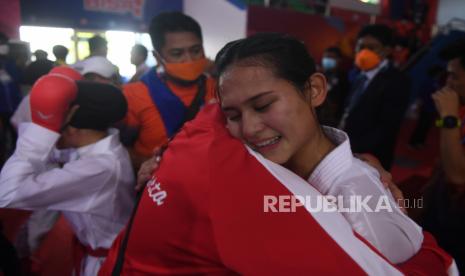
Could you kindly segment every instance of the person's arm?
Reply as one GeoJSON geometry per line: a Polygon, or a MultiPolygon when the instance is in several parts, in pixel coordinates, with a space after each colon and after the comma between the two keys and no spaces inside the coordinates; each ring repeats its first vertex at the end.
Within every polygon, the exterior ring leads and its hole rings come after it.
{"type": "Polygon", "coordinates": [[[398,187],[393,181],[392,176],[390,172],[386,171],[378,159],[374,155],[367,153],[354,153],[354,157],[355,157],[363,161],[372,167],[377,171],[380,176],[380,180],[384,187],[389,190],[394,199],[397,203],[401,211],[405,214],[407,214],[407,210],[404,204],[404,196],[402,192],[398,187]]]}
{"type": "Polygon", "coordinates": [[[143,91],[137,91],[137,87],[135,88],[130,85],[123,85],[123,93],[127,101],[128,105],[128,110],[125,117],[118,126],[118,128],[120,131],[120,136],[122,143],[127,149],[129,153],[131,161],[134,171],[138,171],[143,162],[147,160],[150,156],[145,156],[139,153],[135,149],[135,144],[139,141],[141,132],[143,119],[141,118],[143,110],[140,109],[140,101],[142,100],[135,96],[138,92],[143,93],[143,91]]]}
{"type": "Polygon", "coordinates": [[[154,151],[154,155],[142,163],[139,170],[137,174],[137,182],[135,188],[136,191],[138,192],[144,189],[146,185],[146,183],[150,180],[152,175],[158,167],[161,160],[162,152],[161,148],[157,147],[154,151]]]}
{"type": "Polygon", "coordinates": [[[393,263],[400,263],[405,261],[417,253],[420,248],[423,238],[421,228],[401,211],[397,203],[392,196],[379,180],[379,175],[376,174],[372,168],[368,168],[364,163],[360,176],[354,176],[350,179],[343,181],[334,187],[328,194],[335,196],[342,196],[344,204],[344,206],[350,206],[357,197],[366,202],[367,209],[361,205],[361,208],[342,213],[354,230],[368,241],[393,263]]]}
{"type": "Polygon", "coordinates": [[[66,164],[61,168],[51,168],[49,161],[50,154],[60,136],[60,131],[67,123],[77,109],[77,105],[70,107],[77,95],[78,89],[73,80],[56,75],[48,75],[41,78],[34,84],[30,96],[31,118],[33,123],[29,124],[20,134],[14,155],[8,160],[0,174],[0,206],[27,209],[49,209],[88,212],[99,214],[99,208],[106,200],[101,198],[101,192],[111,176],[114,168],[114,162],[107,156],[102,154],[101,157],[89,158],[83,158],[66,164]]]}
{"type": "Polygon", "coordinates": [[[13,115],[10,119],[10,123],[17,129],[18,129],[19,124],[25,122],[30,122],[31,120],[30,106],[29,95],[26,95],[22,100],[13,115]]]}
{"type": "MultiPolygon", "coordinates": [[[[66,164],[61,168],[49,168],[47,161],[51,151],[59,137],[59,134],[35,124],[29,124],[19,137],[15,153],[5,164],[0,175],[0,207],[7,207],[34,210],[32,209],[40,209],[62,210],[98,213],[98,207],[95,201],[96,197],[101,197],[102,184],[107,183],[112,174],[113,161],[104,156],[98,158],[77,160],[66,164]]],[[[106,200],[99,200],[100,203],[106,200]]]]}
{"type": "Polygon", "coordinates": [[[134,171],[138,171],[141,167],[143,163],[149,159],[151,158],[144,155],[139,154],[137,151],[135,151],[134,147],[128,147],[127,149],[129,154],[134,171]]]}
{"type": "MultiPolygon", "coordinates": [[[[461,137],[460,128],[457,127],[452,129],[446,128],[441,128],[440,133],[440,152],[442,165],[449,182],[461,190],[465,189],[465,154],[463,150],[463,146],[461,143],[461,137]]],[[[459,118],[459,97],[457,93],[448,87],[444,87],[432,96],[439,113],[442,119],[446,116],[453,116],[459,118]]]]}

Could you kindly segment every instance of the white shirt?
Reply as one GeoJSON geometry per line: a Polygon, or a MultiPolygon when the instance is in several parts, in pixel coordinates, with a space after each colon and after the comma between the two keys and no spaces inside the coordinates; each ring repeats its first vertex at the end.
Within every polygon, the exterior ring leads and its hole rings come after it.
{"type": "MultiPolygon", "coordinates": [[[[32,123],[20,125],[20,133],[15,153],[5,164],[0,175],[0,207],[5,207],[32,210],[40,209],[57,210],[62,211],[69,222],[73,231],[81,243],[94,249],[99,248],[109,248],[119,232],[124,227],[130,216],[134,203],[134,175],[128,153],[119,141],[118,131],[114,129],[109,130],[109,135],[96,143],[76,149],[76,159],[67,163],[61,168],[55,163],[51,163],[50,158],[59,134],[32,123]]],[[[97,258],[88,256],[82,261],[81,275],[96,275],[104,258],[97,258]]]]}
{"type": "Polygon", "coordinates": [[[31,122],[30,98],[30,97],[31,96],[27,95],[26,95],[21,101],[19,105],[10,119],[11,124],[16,128],[22,123],[31,122]]]}
{"type": "Polygon", "coordinates": [[[131,78],[129,82],[134,82],[139,81],[142,76],[151,69],[150,67],[145,64],[147,63],[142,63],[136,67],[136,71],[134,75],[131,78]]]}
{"type": "Polygon", "coordinates": [[[368,87],[369,84],[378,73],[384,68],[389,65],[389,63],[387,59],[384,59],[377,67],[368,71],[362,73],[367,77],[367,80],[364,85],[364,88],[368,87]]]}
{"type": "Polygon", "coordinates": [[[418,252],[423,241],[422,228],[401,212],[391,194],[382,185],[378,172],[364,162],[353,157],[348,136],[342,131],[328,127],[323,127],[325,134],[336,146],[318,165],[308,179],[309,183],[324,195],[343,196],[344,207],[350,206],[351,196],[371,196],[371,200],[367,204],[371,210],[376,210],[380,196],[388,197],[392,210],[381,209],[377,212],[368,212],[362,207],[360,212],[342,212],[343,215],[357,233],[368,241],[393,263],[402,263],[418,252]]]}

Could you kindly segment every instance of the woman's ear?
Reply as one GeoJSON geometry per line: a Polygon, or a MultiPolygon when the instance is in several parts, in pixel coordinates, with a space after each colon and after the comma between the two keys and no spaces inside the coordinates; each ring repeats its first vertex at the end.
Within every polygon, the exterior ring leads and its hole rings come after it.
{"type": "Polygon", "coordinates": [[[321,105],[325,101],[327,94],[327,83],[326,79],[324,75],[320,73],[315,73],[311,75],[309,79],[310,83],[310,89],[309,93],[311,102],[310,103],[312,107],[317,107],[321,105]]]}

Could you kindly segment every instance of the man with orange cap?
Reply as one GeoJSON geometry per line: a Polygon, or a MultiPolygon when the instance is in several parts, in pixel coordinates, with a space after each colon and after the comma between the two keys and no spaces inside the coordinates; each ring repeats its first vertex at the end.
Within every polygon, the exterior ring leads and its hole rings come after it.
{"type": "Polygon", "coordinates": [[[126,134],[123,139],[124,143],[129,146],[134,167],[139,167],[142,162],[153,155],[153,151],[158,147],[164,145],[179,129],[186,121],[192,119],[203,105],[214,98],[214,80],[204,74],[208,62],[204,53],[201,29],[199,24],[192,18],[179,12],[168,12],[160,14],[152,19],[149,31],[154,48],[154,55],[157,61],[158,65],[147,72],[139,82],[131,83],[123,87],[124,94],[128,102],[128,111],[125,121],[127,128],[126,134]]]}
{"type": "Polygon", "coordinates": [[[390,63],[389,58],[392,51],[393,33],[389,27],[381,24],[367,25],[359,32],[357,38],[355,63],[358,69],[352,89],[346,102],[345,109],[339,127],[347,132],[351,142],[351,146],[354,152],[372,154],[379,159],[385,169],[389,170],[392,164],[395,145],[400,126],[409,101],[410,87],[408,78],[390,63]]]}

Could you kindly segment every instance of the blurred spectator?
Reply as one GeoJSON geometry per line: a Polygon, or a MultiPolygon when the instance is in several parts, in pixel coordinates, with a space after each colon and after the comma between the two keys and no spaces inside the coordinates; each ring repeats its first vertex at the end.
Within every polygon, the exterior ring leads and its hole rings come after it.
{"type": "Polygon", "coordinates": [[[391,29],[385,25],[377,24],[363,27],[357,37],[355,64],[357,68],[351,91],[345,106],[344,112],[339,127],[346,131],[350,138],[352,148],[354,152],[371,153],[379,159],[385,169],[389,170],[391,168],[397,136],[409,101],[410,87],[408,78],[391,64],[389,58],[392,51],[393,39],[393,34],[391,29]]]}
{"type": "Polygon", "coordinates": [[[34,52],[34,54],[36,61],[47,60],[48,60],[48,53],[46,51],[42,50],[39,49],[34,52]]]}
{"type": "Polygon", "coordinates": [[[340,120],[343,112],[345,99],[349,90],[349,84],[347,78],[347,72],[343,70],[341,65],[343,56],[341,50],[336,47],[330,47],[325,50],[321,63],[324,75],[326,76],[328,85],[328,94],[326,99],[322,106],[317,109],[318,117],[322,125],[326,125],[336,127],[340,120]]]}
{"type": "MultiPolygon", "coordinates": [[[[21,97],[19,85],[19,73],[15,61],[9,58],[10,51],[10,47],[8,43],[8,37],[4,34],[0,32],[0,168],[2,167],[5,160],[13,150],[16,142],[16,132],[8,121],[19,102],[21,97]]],[[[13,246],[3,234],[3,228],[0,220],[0,273],[6,276],[15,275],[20,275],[19,259],[13,246]]]]}
{"type": "Polygon", "coordinates": [[[465,274],[465,151],[465,40],[450,45],[441,52],[441,57],[448,61],[447,69],[448,75],[446,85],[435,93],[432,96],[440,118],[436,123],[440,130],[440,165],[435,171],[432,178],[425,191],[425,205],[419,220],[424,229],[429,231],[436,237],[439,244],[454,257],[461,274],[465,274]]]}
{"type": "Polygon", "coordinates": [[[148,52],[147,48],[140,44],[135,44],[137,45],[134,45],[131,51],[131,64],[132,64],[136,66],[136,73],[132,77],[129,82],[132,82],[139,81],[141,76],[147,72],[150,68],[147,66],[145,62],[147,58],[148,52]]]}
{"type": "Polygon", "coordinates": [[[107,44],[107,40],[102,37],[98,35],[94,36],[88,40],[89,50],[90,54],[89,57],[95,56],[99,56],[106,57],[107,55],[108,49],[107,44]]]}
{"type": "Polygon", "coordinates": [[[73,68],[82,74],[85,67],[96,68],[97,66],[100,70],[104,67],[108,68],[105,64],[112,64],[113,69],[109,70],[98,71],[101,73],[108,73],[113,72],[114,69],[118,72],[110,77],[105,75],[97,74],[101,76],[97,76],[88,76],[87,80],[88,79],[96,80],[98,81],[100,77],[104,79],[112,78],[112,83],[118,86],[122,84],[121,76],[119,74],[119,70],[117,66],[113,64],[106,58],[108,49],[107,46],[107,41],[97,34],[88,40],[90,55],[84,59],[79,61],[72,65],[73,68]],[[88,63],[85,62],[89,59],[92,59],[92,61],[88,63]]]}
{"type": "Polygon", "coordinates": [[[432,97],[431,98],[432,94],[444,86],[446,75],[446,70],[442,66],[436,65],[431,68],[428,72],[429,78],[423,83],[419,100],[419,113],[415,128],[409,140],[409,146],[414,149],[418,149],[423,148],[430,129],[433,125],[435,117],[437,114],[432,97]]]}
{"type": "Polygon", "coordinates": [[[127,128],[123,136],[123,143],[130,147],[130,152],[134,167],[138,168],[141,163],[152,156],[156,147],[162,146],[180,129],[184,122],[192,119],[203,105],[214,98],[214,80],[204,74],[209,61],[205,58],[200,25],[192,18],[179,12],[168,12],[160,14],[152,19],[149,30],[158,66],[150,69],[150,71],[142,77],[141,81],[127,84],[122,87],[128,103],[128,111],[125,121],[127,128]]]}
{"type": "Polygon", "coordinates": [[[10,58],[16,61],[16,64],[19,70],[23,73],[25,69],[30,62],[31,54],[30,50],[29,43],[22,41],[10,41],[9,43],[10,49],[9,54],[10,58]]]}
{"type": "Polygon", "coordinates": [[[61,45],[55,45],[53,48],[53,53],[56,59],[55,64],[55,65],[59,66],[60,65],[66,65],[66,59],[69,51],[68,50],[65,46],[61,45]]]}
{"type": "Polygon", "coordinates": [[[36,50],[33,55],[35,56],[35,61],[34,61],[27,66],[24,73],[24,83],[32,86],[41,76],[45,75],[54,67],[54,63],[46,57],[48,57],[48,53],[42,50],[36,50]]]}
{"type": "Polygon", "coordinates": [[[393,50],[392,57],[393,61],[393,65],[398,68],[401,68],[407,63],[410,53],[409,49],[404,45],[400,42],[397,42],[393,50]]]}
{"type": "Polygon", "coordinates": [[[81,64],[83,68],[79,71],[83,76],[85,80],[95,81],[98,82],[112,84],[117,86],[121,86],[120,78],[117,67],[113,64],[106,58],[101,56],[94,56],[83,60],[81,64]]]}
{"type": "Polygon", "coordinates": [[[2,33],[0,33],[0,168],[8,155],[13,151],[16,141],[16,132],[12,125],[9,122],[10,118],[20,102],[22,95],[19,84],[20,78],[20,74],[15,62],[8,57],[9,53],[8,37],[2,33]]]}

